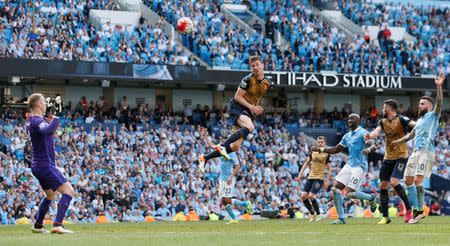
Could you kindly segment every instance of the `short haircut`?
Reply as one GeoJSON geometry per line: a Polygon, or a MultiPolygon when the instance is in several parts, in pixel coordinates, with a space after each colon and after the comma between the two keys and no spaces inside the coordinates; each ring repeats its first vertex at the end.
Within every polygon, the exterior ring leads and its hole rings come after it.
{"type": "Polygon", "coordinates": [[[250,57],[249,60],[249,64],[253,63],[255,61],[260,61],[262,64],[262,58],[260,56],[254,55],[250,57]]]}
{"type": "Polygon", "coordinates": [[[422,99],[427,100],[433,104],[434,104],[434,103],[433,99],[429,96],[422,96],[421,99],[422,101],[422,99]]]}
{"type": "Polygon", "coordinates": [[[387,99],[389,100],[385,100],[384,103],[384,104],[389,105],[392,109],[396,111],[398,107],[398,102],[394,99],[387,99]]]}
{"type": "Polygon", "coordinates": [[[326,143],[326,137],[324,136],[320,136],[317,138],[318,140],[323,139],[326,143]]]}
{"type": "Polygon", "coordinates": [[[32,109],[34,108],[39,100],[41,100],[41,98],[44,98],[43,94],[39,93],[35,93],[30,96],[29,97],[27,103],[28,103],[28,107],[32,109]]]}

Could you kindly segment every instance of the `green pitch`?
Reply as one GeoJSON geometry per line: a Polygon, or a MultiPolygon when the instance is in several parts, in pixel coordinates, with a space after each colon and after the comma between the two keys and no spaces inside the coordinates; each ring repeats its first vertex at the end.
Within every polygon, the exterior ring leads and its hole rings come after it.
{"type": "Polygon", "coordinates": [[[340,245],[375,245],[379,246],[388,245],[450,245],[450,217],[429,217],[415,225],[403,224],[400,218],[394,219],[391,225],[377,225],[378,219],[347,219],[347,225],[330,225],[331,220],[327,219],[312,224],[305,220],[282,220],[242,221],[238,224],[226,225],[225,221],[213,222],[163,222],[134,224],[68,225],[67,228],[76,231],[74,235],[32,234],[29,230],[31,226],[0,226],[0,245],[47,245],[67,246],[104,245],[108,246],[147,245],[167,246],[172,245],[194,246],[209,245],[213,246],[222,245],[243,245],[248,246],[271,245],[283,246],[288,245],[325,245],[329,246],[340,245]]]}

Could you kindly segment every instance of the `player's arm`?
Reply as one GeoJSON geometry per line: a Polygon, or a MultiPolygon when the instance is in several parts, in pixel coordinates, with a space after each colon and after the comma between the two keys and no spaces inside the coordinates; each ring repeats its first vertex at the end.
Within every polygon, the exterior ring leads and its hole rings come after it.
{"type": "Polygon", "coordinates": [[[326,179],[325,177],[325,182],[327,186],[327,188],[329,184],[331,179],[332,171],[332,164],[330,160],[330,155],[328,155],[326,162],[327,172],[326,179]]]}
{"type": "Polygon", "coordinates": [[[368,136],[369,136],[368,139],[372,139],[376,138],[380,136],[382,132],[382,128],[379,124],[372,132],[370,132],[368,136]]]}
{"type": "Polygon", "coordinates": [[[298,176],[301,180],[303,178],[303,174],[305,170],[309,165],[310,167],[311,158],[309,157],[308,156],[305,162],[304,162],[302,166],[299,174],[298,176]]]}
{"type": "Polygon", "coordinates": [[[334,154],[342,152],[345,148],[345,146],[339,144],[334,147],[328,148],[323,148],[325,147],[320,148],[316,147],[312,147],[312,151],[317,151],[321,153],[334,154]]]}
{"type": "Polygon", "coordinates": [[[202,127],[200,129],[200,133],[203,138],[206,142],[210,148],[214,148],[215,145],[212,142],[209,136],[208,135],[206,128],[202,127]]]}
{"type": "Polygon", "coordinates": [[[377,148],[374,141],[367,141],[366,144],[370,144],[371,145],[367,148],[362,150],[362,154],[366,155],[375,151],[377,148]]]}
{"type": "Polygon", "coordinates": [[[241,87],[241,85],[240,85],[237,90],[236,94],[235,94],[234,98],[238,103],[247,108],[252,112],[254,112],[254,110],[255,106],[250,104],[244,97],[245,93],[246,95],[246,90],[241,87]]]}
{"type": "Polygon", "coordinates": [[[442,87],[445,77],[444,73],[441,72],[438,78],[435,79],[435,82],[437,90],[436,104],[434,109],[434,113],[437,115],[440,115],[442,107],[443,101],[443,96],[442,87]]]}
{"type": "Polygon", "coordinates": [[[44,121],[41,122],[38,127],[39,132],[43,134],[53,134],[57,128],[58,126],[58,121],[59,123],[58,117],[54,116],[50,122],[51,123],[48,123],[44,121]]]}
{"type": "Polygon", "coordinates": [[[392,142],[391,144],[394,146],[407,142],[415,137],[415,128],[412,128],[414,129],[403,137],[392,142]]]}

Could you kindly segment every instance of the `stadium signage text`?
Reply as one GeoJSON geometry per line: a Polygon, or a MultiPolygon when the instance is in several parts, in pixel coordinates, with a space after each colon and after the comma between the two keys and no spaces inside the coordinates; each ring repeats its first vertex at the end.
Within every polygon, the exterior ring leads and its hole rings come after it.
{"type": "Polygon", "coordinates": [[[295,85],[306,86],[331,87],[372,88],[395,89],[402,89],[402,77],[390,76],[369,75],[347,74],[322,74],[304,73],[282,72],[272,72],[267,76],[271,78],[273,84],[282,85],[297,86],[295,85]]]}

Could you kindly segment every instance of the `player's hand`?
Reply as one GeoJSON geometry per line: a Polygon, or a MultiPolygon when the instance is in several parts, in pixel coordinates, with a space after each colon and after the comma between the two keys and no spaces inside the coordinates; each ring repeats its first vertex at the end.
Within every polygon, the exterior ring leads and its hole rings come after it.
{"type": "Polygon", "coordinates": [[[364,149],[362,151],[363,156],[364,155],[366,155],[370,153],[370,149],[368,148],[364,149]]]}
{"type": "Polygon", "coordinates": [[[401,145],[401,139],[398,139],[392,142],[391,143],[392,146],[395,147],[397,147],[400,143],[401,145]]]}
{"type": "Polygon", "coordinates": [[[298,176],[299,180],[302,181],[304,177],[303,174],[304,173],[300,173],[298,176]]]}
{"type": "Polygon", "coordinates": [[[328,189],[328,188],[330,184],[330,182],[327,178],[324,182],[323,187],[324,189],[328,189]]]}
{"type": "Polygon", "coordinates": [[[229,178],[227,181],[227,185],[231,185],[232,183],[232,178],[229,178]]]}
{"type": "Polygon", "coordinates": [[[436,87],[441,88],[445,79],[445,76],[443,72],[440,73],[438,78],[435,78],[435,81],[436,87]]]}
{"type": "Polygon", "coordinates": [[[261,106],[257,105],[258,106],[254,106],[251,108],[251,112],[256,115],[258,115],[262,114],[264,110],[263,109],[261,106]]]}
{"type": "Polygon", "coordinates": [[[371,139],[370,136],[370,134],[368,133],[364,135],[364,140],[367,141],[371,139]]]}

